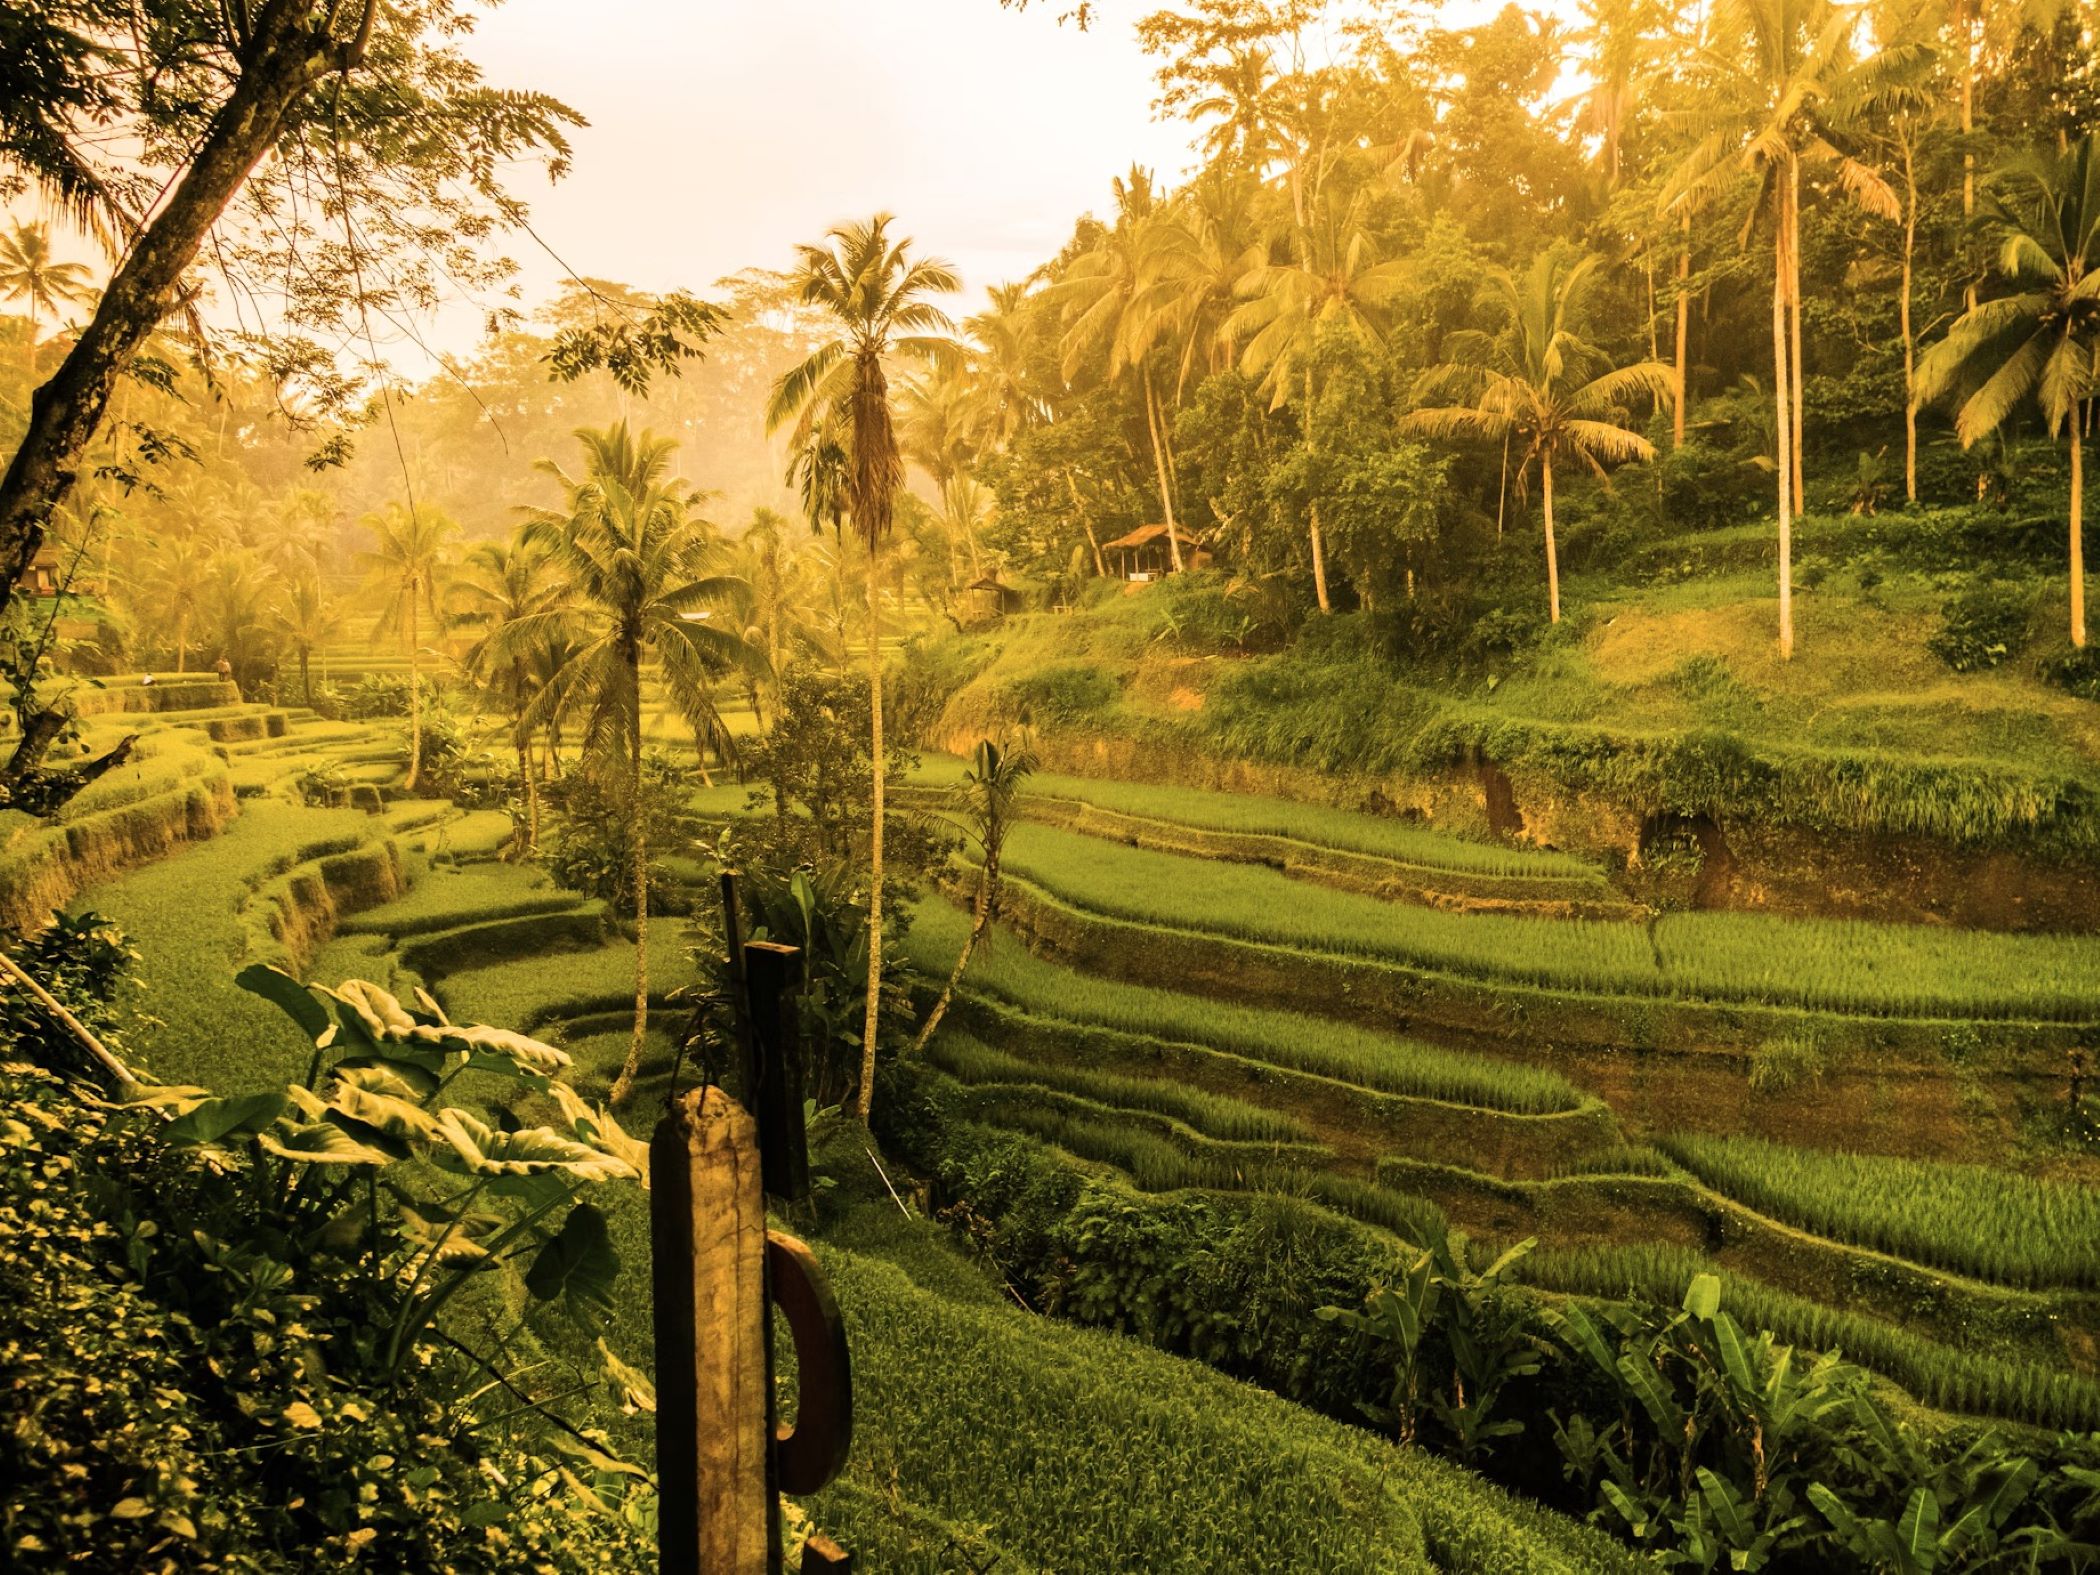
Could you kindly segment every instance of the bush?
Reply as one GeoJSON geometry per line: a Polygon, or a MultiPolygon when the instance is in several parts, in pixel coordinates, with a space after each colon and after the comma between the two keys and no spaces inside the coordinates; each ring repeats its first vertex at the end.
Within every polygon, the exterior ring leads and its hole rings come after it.
{"type": "Polygon", "coordinates": [[[2084,699],[2100,702],[2100,645],[2089,645],[2082,647],[2066,645],[2043,657],[2037,665],[2037,671],[2042,680],[2084,699]]]}
{"type": "MultiPolygon", "coordinates": [[[[334,697],[331,708],[344,719],[361,720],[408,716],[410,709],[410,681],[406,674],[371,673],[366,675],[354,686],[334,697]]],[[[423,704],[427,708],[435,703],[439,690],[432,680],[426,677],[420,680],[423,704]]]]}
{"type": "Polygon", "coordinates": [[[1098,667],[1088,664],[1061,664],[1006,681],[1001,696],[1001,708],[1022,726],[1079,723],[1114,704],[1119,692],[1115,681],[1098,667]]]}
{"type": "Polygon", "coordinates": [[[1984,670],[2000,666],[2026,639],[2030,631],[2036,600],[2033,590],[2004,582],[1989,582],[1951,597],[1942,608],[1942,629],[1927,641],[1930,651],[1958,673],[1984,670]]]}
{"type": "Polygon", "coordinates": [[[632,800],[625,783],[603,781],[595,773],[579,770],[544,787],[548,814],[539,859],[558,884],[610,902],[622,916],[632,913],[635,893],[632,840],[634,815],[641,814],[649,857],[648,886],[652,911],[667,911],[681,889],[662,863],[663,856],[688,850],[699,828],[685,806],[688,792],[685,771],[662,753],[648,753],[643,757],[639,808],[632,800]]]}

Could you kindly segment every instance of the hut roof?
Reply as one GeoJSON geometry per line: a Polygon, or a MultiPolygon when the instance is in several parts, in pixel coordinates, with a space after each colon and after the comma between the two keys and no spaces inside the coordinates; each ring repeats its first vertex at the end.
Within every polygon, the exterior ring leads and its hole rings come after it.
{"type": "MultiPolygon", "coordinates": [[[[1121,537],[1103,544],[1104,550],[1140,547],[1165,538],[1170,528],[1163,522],[1141,526],[1121,537]]],[[[1187,532],[1176,528],[1173,534],[1181,544],[1192,547],[1198,545],[1197,540],[1187,532]]]]}
{"type": "Polygon", "coordinates": [[[995,575],[986,575],[965,588],[971,591],[986,591],[1007,592],[1010,588],[998,580],[995,575]]]}

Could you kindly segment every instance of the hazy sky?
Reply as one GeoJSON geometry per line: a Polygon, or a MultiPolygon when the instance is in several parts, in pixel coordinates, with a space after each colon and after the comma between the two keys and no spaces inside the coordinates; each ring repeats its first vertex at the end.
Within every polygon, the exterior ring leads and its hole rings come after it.
{"type": "MultiPolygon", "coordinates": [[[[744,266],[787,267],[793,243],[817,238],[829,224],[888,208],[924,247],[960,265],[974,301],[986,285],[1025,274],[1061,245],[1079,213],[1107,205],[1109,180],[1136,159],[1171,179],[1188,163],[1188,127],[1153,121],[1151,65],[1133,39],[1133,21],[1159,0],[1099,0],[1099,19],[1087,33],[1057,22],[1060,0],[1039,0],[1020,15],[983,0],[510,0],[483,19],[469,48],[492,83],[537,87],[570,103],[593,123],[577,136],[575,170],[551,191],[536,180],[527,188],[540,232],[574,268],[650,288],[701,287],[744,266]]],[[[535,248],[520,253],[528,296],[541,296],[561,270],[535,248]]]]}

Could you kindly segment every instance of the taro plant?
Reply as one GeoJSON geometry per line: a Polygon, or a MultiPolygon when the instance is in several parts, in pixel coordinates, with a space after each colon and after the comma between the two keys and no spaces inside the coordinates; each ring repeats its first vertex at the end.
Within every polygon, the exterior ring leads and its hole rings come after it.
{"type": "MultiPolygon", "coordinates": [[[[559,1078],[570,1061],[566,1053],[506,1029],[453,1025],[421,990],[413,1010],[369,982],[350,981],[333,990],[304,984],[278,970],[256,964],[237,976],[239,985],[281,1007],[314,1044],[306,1078],[281,1090],[216,1097],[201,1088],[155,1086],[139,1095],[171,1117],[163,1135],[175,1145],[246,1151],[249,1182],[287,1261],[341,1256],[363,1264],[372,1284],[371,1323],[355,1346],[372,1379],[397,1383],[423,1358],[431,1338],[467,1350],[439,1316],[470,1285],[496,1275],[509,1276],[528,1307],[558,1304],[594,1335],[608,1316],[619,1266],[602,1212],[586,1195],[607,1182],[646,1180],[647,1149],[559,1078]],[[441,1100],[465,1072],[553,1100],[561,1124],[529,1126],[500,1104],[488,1118],[441,1100]]],[[[501,1383],[506,1338],[492,1351],[465,1354],[501,1383]]],[[[622,1390],[627,1371],[599,1341],[609,1385],[622,1390]]]]}

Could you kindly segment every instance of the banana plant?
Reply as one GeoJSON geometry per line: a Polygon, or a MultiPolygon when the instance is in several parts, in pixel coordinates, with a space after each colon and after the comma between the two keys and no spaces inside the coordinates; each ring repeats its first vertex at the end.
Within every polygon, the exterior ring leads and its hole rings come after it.
{"type": "Polygon", "coordinates": [[[1431,1253],[1425,1251],[1404,1268],[1396,1283],[1376,1285],[1367,1293],[1363,1311],[1331,1305],[1316,1309],[1317,1318],[1344,1326],[1384,1349],[1392,1377],[1385,1403],[1360,1402],[1360,1408],[1373,1420],[1392,1427],[1401,1445],[1414,1443],[1420,1412],[1420,1344],[1433,1319],[1441,1289],[1431,1253]]]}
{"type": "MultiPolygon", "coordinates": [[[[355,979],[333,989],[304,984],[274,967],[244,969],[236,983],[280,1007],[312,1043],[307,1076],[282,1090],[217,1097],[200,1088],[153,1088],[142,1096],[172,1118],[164,1130],[170,1142],[247,1156],[246,1181],[273,1222],[286,1260],[330,1253],[365,1266],[380,1310],[363,1356],[387,1379],[400,1377],[460,1291],[489,1275],[509,1275],[532,1305],[558,1306],[594,1333],[609,1317],[619,1264],[602,1211],[585,1195],[608,1182],[647,1181],[647,1148],[560,1078],[571,1059],[559,1049],[505,1029],[455,1025],[421,989],[411,1007],[377,986],[355,979]],[[468,1071],[552,1101],[561,1124],[528,1126],[500,1102],[482,1114],[442,1100],[455,1080],[468,1071]]],[[[495,1375],[491,1358],[465,1352],[495,1375]]]]}
{"type": "MultiPolygon", "coordinates": [[[[1809,1500],[1828,1522],[1838,1541],[1871,1569],[1891,1575],[1942,1575],[1987,1568],[2046,1567],[2025,1554],[2068,1553],[2069,1543],[2045,1551],[2044,1527],[2029,1527],[2011,1535],[2007,1524],[2038,1487],[2041,1471],[2032,1458],[2014,1452],[1994,1429],[1979,1435],[1958,1457],[1937,1462],[1915,1439],[1884,1416],[1861,1416],[1861,1431],[1879,1457],[1876,1463],[1888,1482],[1913,1485],[1894,1519],[1861,1514],[1820,1482],[1808,1488],[1809,1500]]],[[[1880,1409],[1862,1405],[1861,1412],[1880,1409]]]]}

